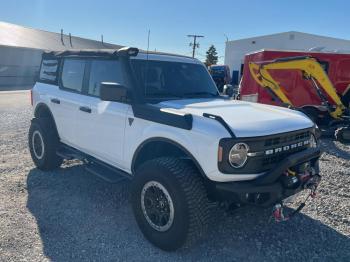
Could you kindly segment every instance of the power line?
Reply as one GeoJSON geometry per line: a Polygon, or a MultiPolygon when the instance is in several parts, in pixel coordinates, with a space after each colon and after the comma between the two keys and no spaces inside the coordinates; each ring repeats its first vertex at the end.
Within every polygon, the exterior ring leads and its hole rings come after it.
{"type": "Polygon", "coordinates": [[[194,59],[195,53],[196,48],[199,48],[199,43],[196,42],[197,38],[201,38],[205,36],[199,35],[187,35],[188,37],[192,37],[193,39],[193,43],[188,44],[191,46],[192,46],[192,56],[194,59]]]}

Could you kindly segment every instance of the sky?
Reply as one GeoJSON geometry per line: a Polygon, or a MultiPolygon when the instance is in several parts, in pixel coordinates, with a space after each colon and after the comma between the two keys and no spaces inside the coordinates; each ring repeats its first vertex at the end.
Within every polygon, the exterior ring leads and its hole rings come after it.
{"type": "Polygon", "coordinates": [[[25,26],[55,32],[60,32],[61,28],[67,33],[77,36],[99,40],[103,34],[105,42],[138,47],[146,50],[148,30],[150,30],[150,50],[154,50],[188,55],[192,54],[189,44],[192,40],[186,36],[190,34],[197,34],[206,36],[199,40],[200,46],[195,56],[201,60],[205,60],[205,53],[212,43],[217,49],[220,62],[223,62],[225,43],[227,39],[232,40],[261,35],[290,31],[297,31],[346,39],[350,39],[349,23],[350,19],[348,12],[350,8],[350,1],[335,0],[331,1],[270,0],[228,1],[215,0],[209,1],[175,0],[171,1],[151,0],[142,1],[138,0],[127,1],[107,0],[92,1],[86,0],[1,0],[0,20],[25,26]]]}

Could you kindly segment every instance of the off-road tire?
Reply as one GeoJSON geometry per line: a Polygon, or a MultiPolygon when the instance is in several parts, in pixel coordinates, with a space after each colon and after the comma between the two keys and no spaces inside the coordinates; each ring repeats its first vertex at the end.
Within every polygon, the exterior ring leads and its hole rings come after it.
{"type": "Polygon", "coordinates": [[[350,134],[350,128],[348,127],[341,127],[336,130],[334,136],[335,134],[335,139],[340,142],[344,144],[349,144],[350,142],[349,136],[350,134]],[[345,134],[344,133],[348,133],[345,137],[345,134]]]}
{"type": "Polygon", "coordinates": [[[210,215],[209,203],[203,180],[194,165],[190,161],[168,157],[163,157],[148,161],[141,165],[138,169],[133,180],[131,189],[132,193],[132,206],[135,217],[140,229],[145,237],[153,244],[161,249],[168,251],[172,251],[184,247],[189,247],[205,234],[207,228],[210,215]],[[159,232],[150,225],[145,216],[142,210],[141,203],[141,192],[144,186],[151,181],[156,181],[166,188],[174,204],[174,219],[170,228],[164,232],[159,232]]]}
{"type": "Polygon", "coordinates": [[[63,159],[56,154],[56,151],[59,145],[59,138],[56,130],[50,118],[35,118],[31,120],[31,125],[29,131],[28,137],[28,141],[31,157],[37,168],[41,170],[46,171],[52,170],[57,168],[63,163],[63,159]],[[42,138],[44,146],[43,155],[42,157],[38,158],[34,152],[33,143],[32,141],[34,132],[37,136],[37,132],[39,132],[42,138]]]}

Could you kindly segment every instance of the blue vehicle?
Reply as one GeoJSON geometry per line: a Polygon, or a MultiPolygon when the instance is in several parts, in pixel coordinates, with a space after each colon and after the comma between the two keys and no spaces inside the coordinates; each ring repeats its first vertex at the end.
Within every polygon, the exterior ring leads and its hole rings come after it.
{"type": "Polygon", "coordinates": [[[228,66],[226,65],[213,65],[209,66],[209,71],[218,89],[221,93],[224,91],[224,85],[230,84],[231,82],[230,70],[228,66]]]}

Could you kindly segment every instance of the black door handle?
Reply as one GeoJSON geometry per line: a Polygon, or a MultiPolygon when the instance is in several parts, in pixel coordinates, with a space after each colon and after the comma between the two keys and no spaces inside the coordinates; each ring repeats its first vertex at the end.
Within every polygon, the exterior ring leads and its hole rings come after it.
{"type": "Polygon", "coordinates": [[[91,113],[91,108],[83,106],[79,107],[79,109],[80,110],[87,113],[91,113]]]}
{"type": "Polygon", "coordinates": [[[51,102],[56,104],[60,104],[60,100],[56,98],[53,98],[52,97],[51,102]]]}

